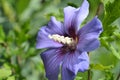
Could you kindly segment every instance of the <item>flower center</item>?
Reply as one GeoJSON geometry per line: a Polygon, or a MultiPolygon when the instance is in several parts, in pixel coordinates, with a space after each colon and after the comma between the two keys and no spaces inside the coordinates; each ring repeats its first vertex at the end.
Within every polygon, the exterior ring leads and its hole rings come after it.
{"type": "Polygon", "coordinates": [[[73,38],[61,36],[57,34],[52,34],[54,35],[48,35],[49,38],[52,39],[57,42],[64,44],[64,47],[66,47],[66,49],[73,50],[76,48],[76,40],[73,39],[73,38]]]}
{"type": "Polygon", "coordinates": [[[57,34],[55,34],[47,36],[51,39],[53,39],[53,40],[66,45],[71,45],[74,41],[72,38],[61,36],[57,34]]]}

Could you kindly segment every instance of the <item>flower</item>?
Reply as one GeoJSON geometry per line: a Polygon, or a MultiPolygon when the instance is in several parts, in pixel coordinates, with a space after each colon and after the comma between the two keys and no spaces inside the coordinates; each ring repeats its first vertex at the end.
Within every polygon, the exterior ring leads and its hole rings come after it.
{"type": "Polygon", "coordinates": [[[51,19],[47,25],[42,27],[39,31],[38,33],[37,40],[36,48],[40,49],[45,48],[47,48],[47,50],[42,53],[41,56],[42,59],[44,64],[46,73],[46,78],[47,76],[48,80],[58,80],[58,76],[59,72],[61,72],[62,80],[74,80],[75,77],[78,71],[82,72],[88,69],[89,65],[89,58],[87,52],[94,50],[99,47],[100,43],[98,39],[99,36],[102,31],[102,25],[100,20],[99,20],[96,15],[91,21],[86,24],[80,29],[79,27],[83,21],[87,16],[89,12],[89,3],[86,1],[88,0],[84,0],[81,6],[82,7],[76,8],[69,6],[65,8],[64,9],[64,23],[62,23],[56,20],[55,17],[51,17],[51,19]]]}

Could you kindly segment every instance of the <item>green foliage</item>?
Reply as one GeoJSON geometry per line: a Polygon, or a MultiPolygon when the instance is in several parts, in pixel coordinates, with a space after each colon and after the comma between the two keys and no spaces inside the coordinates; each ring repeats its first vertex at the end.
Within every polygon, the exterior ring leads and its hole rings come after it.
{"type": "Polygon", "coordinates": [[[91,64],[91,68],[97,70],[102,70],[100,71],[109,70],[114,67],[112,66],[114,65],[104,66],[101,64],[91,64]]]}
{"type": "Polygon", "coordinates": [[[120,17],[119,13],[120,15],[120,3],[119,5],[120,1],[120,0],[114,0],[114,2],[110,3],[112,2],[108,2],[105,6],[105,11],[106,9],[105,15],[103,21],[103,25],[106,27],[110,25],[112,23],[118,18],[120,17]]]}
{"type": "MultiPolygon", "coordinates": [[[[78,7],[80,6],[83,0],[31,0],[0,0],[0,80],[47,80],[45,77],[45,73],[43,64],[39,55],[42,51],[43,50],[36,50],[35,46],[36,44],[36,39],[37,33],[40,27],[47,24],[51,16],[54,16],[59,20],[63,22],[64,19],[63,8],[69,5],[69,6],[78,7]]],[[[116,79],[120,73],[119,67],[120,65],[120,4],[120,0],[88,0],[90,4],[90,6],[89,11],[90,11],[89,15],[82,25],[89,21],[95,16],[97,15],[101,20],[103,24],[104,31],[100,37],[101,44],[100,48],[94,51],[95,52],[90,52],[90,66],[91,80],[116,80],[116,79]]],[[[87,70],[86,72],[80,73],[76,76],[75,80],[87,80],[89,76],[87,70]]]]}
{"type": "Polygon", "coordinates": [[[12,71],[9,65],[5,64],[3,64],[5,65],[0,68],[0,72],[1,76],[0,74],[0,80],[15,80],[15,76],[10,76],[12,75],[12,71]]]}
{"type": "Polygon", "coordinates": [[[19,0],[15,2],[18,4],[15,5],[17,9],[16,10],[18,14],[20,14],[25,10],[23,9],[27,9],[26,8],[29,4],[29,0],[24,0],[24,4],[22,0],[19,0]],[[22,5],[22,6],[21,7],[21,5],[22,5]]]}
{"type": "Polygon", "coordinates": [[[6,79],[8,80],[15,80],[15,77],[13,76],[11,76],[6,79]]]}
{"type": "Polygon", "coordinates": [[[0,26],[0,35],[1,39],[0,37],[0,43],[4,42],[5,38],[5,34],[3,30],[3,28],[4,27],[0,26]]]}
{"type": "Polygon", "coordinates": [[[5,68],[1,68],[0,71],[0,75],[1,73],[0,78],[1,79],[3,79],[11,75],[12,73],[10,69],[5,68]]]}

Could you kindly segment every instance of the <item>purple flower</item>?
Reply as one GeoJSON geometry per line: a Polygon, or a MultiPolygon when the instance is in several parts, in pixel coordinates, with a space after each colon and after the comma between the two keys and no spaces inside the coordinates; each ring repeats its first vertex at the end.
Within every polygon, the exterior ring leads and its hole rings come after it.
{"type": "Polygon", "coordinates": [[[89,3],[86,1],[88,0],[84,0],[81,6],[82,7],[76,8],[69,6],[65,8],[64,9],[64,23],[62,23],[56,20],[55,17],[51,17],[51,19],[48,24],[49,25],[44,26],[39,30],[37,38],[37,43],[36,47],[39,49],[46,48],[48,49],[42,53],[41,56],[42,59],[44,64],[46,73],[46,78],[47,76],[48,80],[58,80],[58,76],[59,72],[61,72],[62,80],[74,80],[75,77],[78,71],[82,72],[88,69],[89,65],[89,58],[87,52],[94,50],[99,47],[100,43],[98,39],[99,36],[102,31],[102,25],[100,21],[97,17],[94,17],[91,21],[86,24],[80,29],[79,30],[80,25],[87,16],[89,12],[89,3]]]}

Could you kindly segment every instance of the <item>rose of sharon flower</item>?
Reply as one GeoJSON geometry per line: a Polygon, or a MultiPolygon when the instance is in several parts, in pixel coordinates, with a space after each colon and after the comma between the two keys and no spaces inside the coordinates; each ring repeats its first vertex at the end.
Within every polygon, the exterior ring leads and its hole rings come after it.
{"type": "Polygon", "coordinates": [[[46,78],[47,76],[48,80],[58,80],[58,76],[59,72],[61,72],[62,80],[74,80],[75,76],[76,76],[77,72],[83,72],[88,69],[89,65],[89,58],[87,52],[94,50],[99,47],[100,43],[98,39],[99,36],[102,31],[102,25],[100,20],[96,17],[94,17],[91,21],[86,24],[80,29],[80,25],[87,16],[89,12],[89,3],[86,1],[88,0],[84,0],[81,6],[82,7],[76,8],[69,6],[65,8],[64,9],[64,23],[62,23],[56,20],[55,17],[51,17],[51,19],[47,25],[42,27],[39,31],[38,34],[37,38],[37,42],[36,46],[38,49],[47,48],[47,50],[42,53],[41,56],[42,59],[44,64],[46,73],[46,78]]]}

